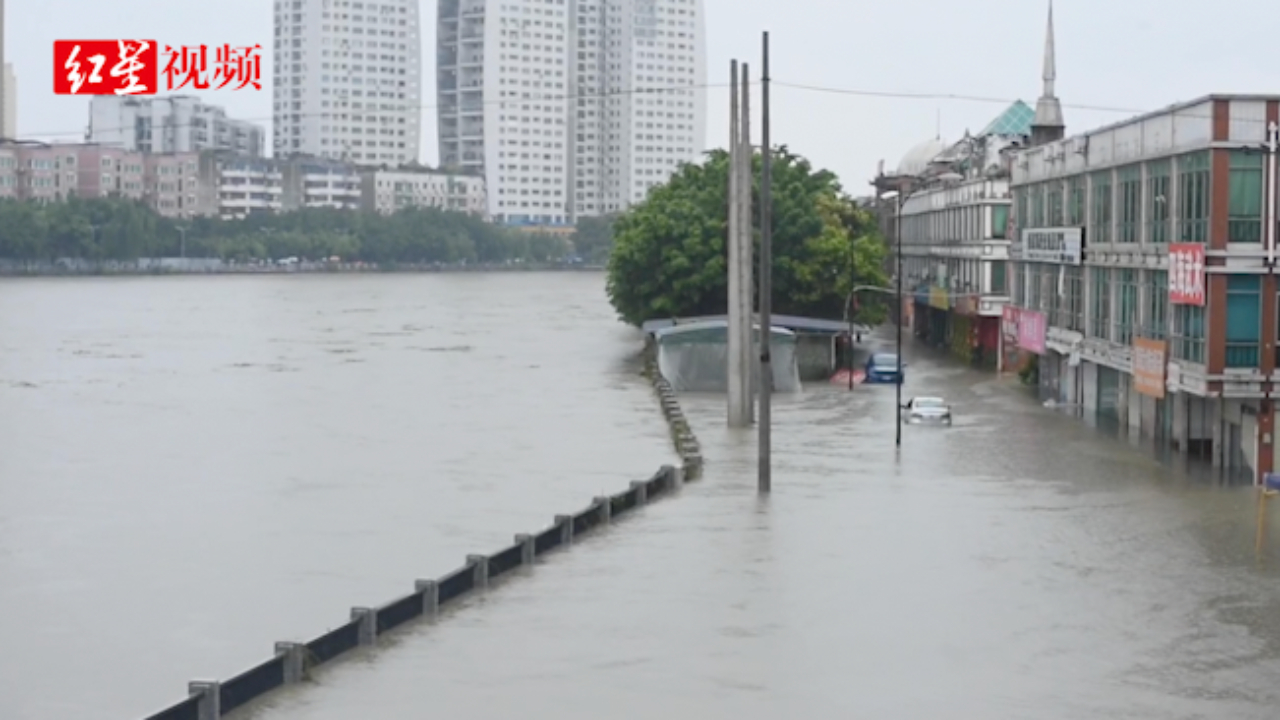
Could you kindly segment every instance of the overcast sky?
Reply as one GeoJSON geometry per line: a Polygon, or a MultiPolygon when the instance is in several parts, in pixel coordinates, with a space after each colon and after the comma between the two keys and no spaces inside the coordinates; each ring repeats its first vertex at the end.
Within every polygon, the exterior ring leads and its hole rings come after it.
{"type": "MultiPolygon", "coordinates": [[[[893,168],[910,147],[935,135],[940,122],[943,139],[955,139],[968,128],[976,131],[1016,98],[1032,104],[1039,93],[1047,0],[896,0],[706,0],[709,83],[726,83],[730,58],[744,59],[758,67],[760,31],[772,32],[774,80],[840,90],[934,95],[920,100],[774,87],[773,138],[838,174],[849,192],[863,194],[880,158],[893,168]],[[992,102],[955,99],[957,95],[991,98],[992,102]]],[[[1056,0],[1058,93],[1071,135],[1133,114],[1212,92],[1280,92],[1274,34],[1275,2],[1264,0],[1056,0]]],[[[18,77],[18,135],[76,140],[87,124],[87,98],[52,95],[52,44],[55,39],[147,38],[170,44],[264,45],[263,90],[208,92],[205,100],[224,105],[232,116],[271,124],[270,48],[273,35],[271,0],[180,0],[7,0],[5,52],[18,77]]],[[[423,161],[435,165],[434,54],[435,2],[422,2],[425,91],[423,161]]],[[[708,147],[723,146],[727,138],[727,89],[709,89],[708,147]]]]}

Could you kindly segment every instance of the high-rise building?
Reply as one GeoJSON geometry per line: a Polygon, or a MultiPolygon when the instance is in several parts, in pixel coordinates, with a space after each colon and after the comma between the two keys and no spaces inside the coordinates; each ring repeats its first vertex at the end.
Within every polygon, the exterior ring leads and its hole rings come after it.
{"type": "Polygon", "coordinates": [[[107,96],[94,96],[90,106],[90,142],[118,146],[126,150],[150,153],[177,153],[196,152],[207,149],[224,150],[255,156],[263,155],[265,131],[261,125],[228,118],[223,108],[203,103],[198,97],[183,95],[151,97],[107,96]]]}
{"type": "Polygon", "coordinates": [[[421,56],[418,0],[275,0],[275,15],[273,148],[276,156],[299,154],[350,161],[358,164],[396,166],[419,161],[421,105],[421,56]]]}
{"type": "Polygon", "coordinates": [[[651,187],[663,183],[682,162],[695,160],[703,150],[705,127],[705,29],[700,0],[440,0],[438,20],[438,103],[441,164],[483,174],[487,181],[489,213],[497,221],[509,224],[565,225],[580,217],[619,211],[642,199],[651,187]]]}
{"type": "Polygon", "coordinates": [[[0,116],[0,137],[7,138],[15,138],[17,134],[16,120],[17,116],[17,85],[16,76],[11,63],[3,63],[3,78],[0,78],[0,84],[2,84],[3,102],[2,116],[0,116]]]}

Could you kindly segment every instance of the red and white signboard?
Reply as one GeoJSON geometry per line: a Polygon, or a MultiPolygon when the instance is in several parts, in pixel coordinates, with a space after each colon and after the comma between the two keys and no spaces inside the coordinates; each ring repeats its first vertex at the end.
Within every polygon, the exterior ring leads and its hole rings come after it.
{"type": "Polygon", "coordinates": [[[54,93],[69,95],[155,95],[161,88],[161,79],[165,90],[261,90],[261,46],[204,45],[178,46],[159,43],[155,40],[117,39],[113,40],[58,40],[54,42],[53,65],[54,93]]]}
{"type": "Polygon", "coordinates": [[[1169,247],[1169,264],[1168,268],[1169,296],[1170,301],[1175,304],[1205,306],[1205,248],[1203,244],[1185,243],[1171,243],[1169,247]]]}

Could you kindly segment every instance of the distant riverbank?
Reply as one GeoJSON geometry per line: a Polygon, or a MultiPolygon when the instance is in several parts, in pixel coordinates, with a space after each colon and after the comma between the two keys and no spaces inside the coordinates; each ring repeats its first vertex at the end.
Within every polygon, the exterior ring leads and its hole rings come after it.
{"type": "Polygon", "coordinates": [[[66,259],[55,262],[35,262],[0,260],[0,277],[174,275],[329,273],[368,273],[409,272],[414,273],[455,272],[582,271],[601,271],[604,265],[566,262],[525,262],[449,264],[437,263],[386,263],[303,261],[284,263],[237,263],[205,258],[155,258],[132,261],[91,261],[66,259]]]}

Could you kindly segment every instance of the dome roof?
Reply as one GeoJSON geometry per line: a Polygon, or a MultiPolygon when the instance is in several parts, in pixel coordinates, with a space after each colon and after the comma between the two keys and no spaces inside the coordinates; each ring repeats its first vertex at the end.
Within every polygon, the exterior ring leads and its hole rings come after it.
{"type": "Polygon", "coordinates": [[[918,175],[923,173],[927,168],[930,162],[948,148],[940,138],[932,138],[915,146],[903,157],[897,168],[897,175],[918,175]]]}

